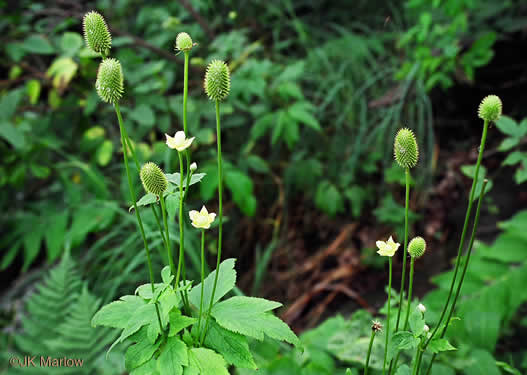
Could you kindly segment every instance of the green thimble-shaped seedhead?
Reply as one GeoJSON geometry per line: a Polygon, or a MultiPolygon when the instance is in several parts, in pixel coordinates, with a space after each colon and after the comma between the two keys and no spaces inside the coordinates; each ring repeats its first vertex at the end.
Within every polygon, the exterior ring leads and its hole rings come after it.
{"type": "Polygon", "coordinates": [[[146,191],[155,195],[159,196],[167,190],[168,184],[167,178],[163,172],[156,164],[152,162],[148,162],[141,167],[140,174],[140,178],[143,185],[146,191]]]}
{"type": "Polygon", "coordinates": [[[119,61],[113,58],[107,58],[100,63],[95,86],[98,94],[103,101],[114,104],[119,101],[122,96],[124,91],[123,84],[123,74],[121,65],[119,61]]]}
{"type": "Polygon", "coordinates": [[[482,119],[490,122],[494,122],[498,120],[501,116],[502,112],[502,101],[498,96],[494,95],[489,95],[483,99],[479,106],[478,111],[478,116],[482,119]]]}
{"type": "Polygon", "coordinates": [[[84,15],[83,22],[84,37],[87,45],[93,51],[107,56],[111,47],[111,41],[112,43],[111,35],[104,19],[98,12],[92,11],[84,15]]]}
{"type": "Polygon", "coordinates": [[[220,60],[213,60],[208,66],[206,72],[204,83],[204,88],[207,95],[211,100],[220,101],[224,99],[228,96],[230,89],[230,74],[229,69],[226,63],[220,60]]]}
{"type": "Polygon", "coordinates": [[[395,159],[400,166],[404,168],[413,168],[417,163],[419,155],[418,147],[416,139],[414,133],[410,129],[404,128],[399,130],[395,138],[394,147],[394,153],[395,159]]]}
{"type": "Polygon", "coordinates": [[[410,242],[408,246],[408,252],[412,258],[418,258],[422,256],[425,253],[426,249],[426,243],[424,239],[422,237],[418,236],[418,237],[413,238],[410,242]]]}
{"type": "Polygon", "coordinates": [[[189,51],[193,48],[193,43],[192,39],[189,34],[185,32],[182,32],[177,35],[176,40],[176,50],[179,51],[189,51]]]}

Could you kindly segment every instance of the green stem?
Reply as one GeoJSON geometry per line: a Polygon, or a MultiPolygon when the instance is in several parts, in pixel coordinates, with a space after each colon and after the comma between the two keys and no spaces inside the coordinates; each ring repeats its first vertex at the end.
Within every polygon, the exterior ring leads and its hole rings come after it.
{"type": "Polygon", "coordinates": [[[187,124],[187,110],[188,88],[188,78],[189,56],[189,51],[185,51],[184,54],[185,59],[184,68],[184,78],[183,99],[183,122],[184,132],[186,136],[188,136],[187,131],[188,131],[187,124]]]}
{"type": "Polygon", "coordinates": [[[405,168],[405,183],[406,187],[405,200],[405,226],[403,256],[402,275],[399,300],[399,305],[396,323],[395,332],[397,332],[399,328],[400,321],[401,311],[403,307],[403,297],[405,288],[406,274],[407,244],[408,246],[408,222],[409,204],[410,182],[410,173],[409,168],[405,168]]]}
{"type": "Polygon", "coordinates": [[[154,215],[159,231],[160,234],[162,238],[164,246],[166,247],[167,245],[166,238],[164,234],[163,228],[160,221],[159,217],[155,208],[154,204],[151,204],[152,211],[154,215]]]}
{"type": "Polygon", "coordinates": [[[205,239],[205,230],[202,229],[201,248],[201,289],[200,304],[199,311],[198,326],[197,333],[198,331],[198,336],[196,337],[200,338],[201,336],[201,331],[200,331],[202,316],[203,305],[204,291],[204,285],[205,263],[205,255],[204,251],[205,239]]]}
{"type": "Polygon", "coordinates": [[[417,375],[419,371],[419,367],[421,362],[423,351],[421,347],[422,343],[423,345],[424,337],[422,338],[416,350],[416,356],[414,362],[412,373],[412,375],[417,375]]]}
{"type": "MultiPolygon", "coordinates": [[[[186,272],[184,268],[184,232],[183,209],[183,199],[184,201],[183,192],[183,160],[180,152],[178,152],[179,161],[180,165],[180,187],[179,210],[179,222],[180,238],[179,257],[177,270],[176,281],[176,287],[179,287],[179,283],[182,269],[185,276],[186,276],[186,272]]],[[[181,295],[188,312],[189,308],[186,290],[181,295]]]]}
{"type": "Polygon", "coordinates": [[[485,145],[489,123],[485,119],[484,124],[476,167],[471,189],[469,196],[469,200],[464,223],[461,238],[459,244],[455,267],[450,288],[449,293],[438,322],[434,330],[424,345],[425,350],[437,332],[444,318],[450,302],[452,295],[460,264],[463,246],[467,230],[472,207],[475,189],[478,179],[479,171],[485,145]]]}
{"type": "Polygon", "coordinates": [[[383,375],[385,374],[386,370],[387,355],[389,342],[390,328],[390,322],[391,306],[392,272],[392,257],[389,257],[389,273],[388,296],[388,308],[386,324],[386,335],[384,355],[383,368],[383,375]]]}
{"type": "MultiPolygon", "coordinates": [[[[149,248],[140,214],[137,206],[136,197],[132,181],[128,162],[127,145],[126,141],[127,137],[120,110],[119,104],[115,103],[114,107],[118,120],[121,136],[121,140],[123,147],[123,156],[129,189],[131,198],[143,241],[146,254],[152,292],[154,293],[155,289],[154,284],[155,282],[149,248]]],[[[155,303],[156,311],[160,330],[163,331],[163,327],[157,303],[155,303]]]]}
{"type": "Polygon", "coordinates": [[[221,134],[220,111],[219,101],[217,100],[215,104],[216,110],[217,138],[217,142],[218,174],[218,187],[219,209],[219,228],[218,241],[217,260],[215,276],[211,298],[209,306],[208,311],[204,334],[201,343],[203,343],[204,338],[207,333],[211,309],[212,309],[215,294],[216,290],[219,273],[219,268],[221,259],[222,243],[222,221],[223,217],[222,204],[223,178],[222,160],[221,145],[221,134]]]}
{"type": "Polygon", "coordinates": [[[409,283],[408,300],[406,313],[404,326],[403,330],[407,330],[409,318],[411,306],[412,291],[413,289],[413,284],[414,268],[415,258],[411,256],[409,283]]]}
{"type": "MultiPolygon", "coordinates": [[[[471,255],[476,232],[479,224],[480,211],[481,205],[485,191],[485,188],[489,180],[485,179],[482,185],[478,202],[472,231],[468,249],[464,266],[461,275],[460,280],[457,286],[455,296],[444,327],[440,336],[440,339],[444,337],[446,333],[455,308],[469,263],[471,255]]],[[[432,366],[437,354],[434,354],[431,360],[426,374],[430,373],[432,366]]]]}
{"type": "Polygon", "coordinates": [[[372,332],[369,344],[368,349],[365,366],[364,369],[364,375],[366,375],[368,374],[368,370],[371,353],[374,340],[376,334],[376,330],[372,328],[372,332]]]}
{"type": "Polygon", "coordinates": [[[172,274],[175,274],[175,267],[173,259],[172,249],[171,248],[169,230],[167,217],[167,213],[165,201],[163,194],[159,195],[161,207],[163,220],[166,234],[167,252],[167,254],[169,262],[170,269],[172,274]]]}

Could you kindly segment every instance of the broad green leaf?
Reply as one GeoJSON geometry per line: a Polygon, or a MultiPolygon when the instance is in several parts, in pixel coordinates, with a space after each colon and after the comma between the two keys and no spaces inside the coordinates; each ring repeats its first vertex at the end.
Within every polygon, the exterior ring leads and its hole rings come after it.
{"type": "Polygon", "coordinates": [[[96,152],[95,155],[96,160],[99,165],[103,167],[108,165],[111,160],[114,148],[111,140],[104,140],[104,142],[98,147],[96,152]]]}
{"type": "MultiPolygon", "coordinates": [[[[180,173],[176,172],[177,173],[166,174],[167,180],[178,187],[180,186],[180,173]]],[[[206,175],[206,173],[197,173],[192,175],[190,180],[189,185],[190,186],[200,182],[206,175]]],[[[186,186],[186,176],[184,176],[183,183],[184,189],[186,186]]]]}
{"type": "Polygon", "coordinates": [[[266,161],[264,160],[260,157],[256,155],[249,155],[246,160],[249,167],[257,172],[262,173],[270,173],[270,169],[266,161]]]}
{"type": "Polygon", "coordinates": [[[520,143],[521,139],[521,138],[508,137],[502,141],[498,147],[498,150],[502,152],[508,151],[509,150],[515,147],[520,143]]]}
{"type": "MultiPolygon", "coordinates": [[[[215,303],[228,293],[235,286],[236,278],[236,272],[234,268],[235,260],[231,258],[223,261],[220,265],[217,286],[213,303],[215,303]]],[[[203,306],[208,309],[210,304],[216,271],[211,272],[204,281],[204,295],[203,306]]],[[[192,288],[189,294],[189,300],[194,306],[199,307],[200,305],[201,287],[201,283],[192,288]]]]}
{"type": "Polygon", "coordinates": [[[145,304],[137,309],[134,313],[129,319],[124,329],[121,334],[121,342],[141,329],[145,325],[153,323],[158,324],[157,314],[154,304],[145,304]]]}
{"type": "Polygon", "coordinates": [[[148,340],[144,328],[134,335],[132,339],[137,342],[136,344],[129,346],[125,354],[125,365],[127,370],[130,371],[142,365],[151,359],[153,355],[158,348],[162,340],[157,341],[155,344],[151,344],[148,340]]]}
{"type": "Polygon", "coordinates": [[[32,34],[23,41],[22,47],[26,52],[37,54],[54,54],[55,50],[49,41],[45,36],[41,35],[36,35],[32,34]]]}
{"type": "Polygon", "coordinates": [[[40,96],[41,88],[41,84],[39,80],[31,79],[33,80],[29,80],[26,84],[26,88],[29,99],[31,105],[35,105],[37,103],[40,96]]]}
{"type": "Polygon", "coordinates": [[[503,166],[510,166],[518,163],[522,161],[523,160],[527,159],[527,153],[524,153],[519,151],[515,151],[510,153],[509,153],[505,159],[502,163],[503,166]]]}
{"type": "Polygon", "coordinates": [[[289,116],[290,116],[297,121],[310,127],[315,130],[319,132],[321,131],[321,127],[318,121],[312,114],[309,110],[309,107],[305,105],[305,102],[297,102],[288,108],[288,112],[289,116]]]}
{"type": "Polygon", "coordinates": [[[329,215],[334,216],[338,213],[343,211],[344,207],[343,202],[342,195],[335,185],[325,179],[318,184],[315,196],[315,203],[318,208],[322,210],[329,215]]]}
{"type": "Polygon", "coordinates": [[[228,363],[240,368],[256,369],[257,367],[253,359],[246,337],[234,332],[224,329],[215,322],[211,320],[204,344],[208,347],[213,349],[222,355],[223,357],[228,363]]]}
{"type": "Polygon", "coordinates": [[[124,329],[135,312],[140,308],[145,305],[145,301],[141,298],[137,296],[128,295],[120,298],[121,300],[112,302],[102,307],[93,317],[91,323],[93,327],[99,326],[100,325],[124,329]]]}
{"type": "Polygon", "coordinates": [[[394,358],[397,352],[401,350],[411,349],[415,349],[419,343],[419,339],[414,336],[411,332],[405,331],[400,331],[395,333],[391,339],[388,356],[390,358],[394,358]]]}
{"type": "Polygon", "coordinates": [[[447,351],[456,350],[456,348],[451,345],[448,341],[447,339],[441,338],[436,338],[429,342],[428,349],[431,353],[438,353],[443,351],[447,351]]]}
{"type": "Polygon", "coordinates": [[[153,358],[152,358],[146,362],[133,370],[130,373],[130,375],[163,375],[158,372],[157,367],[157,361],[153,358]]]}
{"type": "Polygon", "coordinates": [[[187,375],[191,374],[194,375],[230,375],[226,367],[226,363],[222,356],[209,349],[203,348],[191,348],[188,353],[189,366],[185,370],[184,374],[187,375]]]}
{"type": "Polygon", "coordinates": [[[464,371],[464,375],[500,375],[501,373],[498,368],[495,360],[492,355],[488,352],[480,349],[476,349],[470,355],[469,364],[464,371]]]}
{"type": "Polygon", "coordinates": [[[422,313],[418,310],[414,308],[409,317],[409,322],[411,330],[416,336],[420,336],[423,332],[425,324],[422,313]]]}
{"type": "MultiPolygon", "coordinates": [[[[154,194],[150,193],[146,193],[148,194],[143,195],[136,203],[138,207],[142,206],[146,206],[157,202],[158,198],[154,194]]],[[[134,208],[133,205],[129,207],[129,211],[130,211],[134,208]]]]}
{"type": "Polygon", "coordinates": [[[507,116],[502,115],[499,120],[495,122],[497,128],[503,133],[509,136],[516,138],[520,138],[527,134],[527,126],[522,126],[523,122],[519,124],[511,118],[507,116]]]}
{"type": "Polygon", "coordinates": [[[52,64],[47,71],[47,75],[52,78],[53,86],[59,90],[64,90],[68,85],[75,75],[77,71],[78,67],[77,63],[70,57],[58,57],[52,64]]]}
{"type": "Polygon", "coordinates": [[[188,366],[188,360],[187,347],[183,341],[176,337],[169,337],[162,351],[157,360],[157,367],[161,375],[162,374],[180,375],[184,372],[182,366],[188,366]]]}
{"type": "Polygon", "coordinates": [[[65,32],[62,37],[60,41],[60,47],[63,53],[68,57],[72,57],[80,50],[83,45],[83,40],[80,34],[75,32],[65,32]]]}
{"type": "Polygon", "coordinates": [[[10,91],[5,95],[0,98],[0,120],[9,120],[15,113],[18,106],[23,95],[23,90],[19,89],[10,91]]]}
{"type": "Polygon", "coordinates": [[[24,263],[22,269],[24,273],[33,262],[39,253],[42,240],[43,239],[44,229],[41,223],[38,222],[38,219],[35,219],[32,228],[32,230],[25,234],[23,238],[24,248],[24,263]]]}
{"type": "Polygon", "coordinates": [[[10,123],[6,121],[2,121],[4,122],[0,122],[0,137],[4,139],[12,145],[15,149],[19,149],[24,147],[26,142],[25,136],[23,132],[19,128],[15,127],[10,123]]]}
{"type": "Polygon", "coordinates": [[[162,279],[164,284],[170,284],[173,278],[172,274],[171,276],[171,271],[169,266],[165,266],[162,270],[161,273],[162,279]]]}
{"type": "Polygon", "coordinates": [[[65,211],[57,213],[50,217],[49,224],[45,231],[45,241],[47,249],[48,262],[52,262],[60,255],[64,241],[65,236],[67,229],[68,220],[69,216],[69,211],[65,210],[65,211]]]}
{"type": "Polygon", "coordinates": [[[270,311],[282,305],[278,302],[270,301],[260,298],[239,296],[235,296],[214,306],[211,313],[219,325],[227,329],[244,335],[253,337],[259,340],[263,340],[265,334],[274,339],[286,341],[296,346],[300,344],[299,340],[287,325],[268,311],[270,311]]]}
{"type": "Polygon", "coordinates": [[[411,374],[411,370],[408,365],[404,364],[398,368],[396,373],[394,374],[397,375],[409,375],[411,374]]]}
{"type": "Polygon", "coordinates": [[[130,112],[129,117],[140,125],[146,127],[152,127],[155,123],[156,116],[154,112],[150,106],[143,104],[141,104],[134,109],[134,110],[130,112]]]}
{"type": "Polygon", "coordinates": [[[179,333],[183,329],[197,322],[197,319],[189,317],[182,315],[179,310],[174,310],[169,313],[169,319],[170,327],[168,336],[171,337],[179,333]]]}

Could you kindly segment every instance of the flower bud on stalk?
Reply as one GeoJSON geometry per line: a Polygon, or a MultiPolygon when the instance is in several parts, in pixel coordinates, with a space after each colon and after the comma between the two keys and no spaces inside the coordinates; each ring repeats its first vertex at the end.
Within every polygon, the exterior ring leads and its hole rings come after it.
{"type": "Polygon", "coordinates": [[[160,197],[167,189],[168,187],[168,182],[166,177],[162,170],[154,163],[150,162],[144,164],[140,172],[140,178],[143,185],[146,191],[160,197]]]}
{"type": "Polygon", "coordinates": [[[108,55],[112,42],[111,35],[104,19],[98,12],[92,11],[87,13],[86,13],[83,19],[83,26],[84,36],[87,46],[92,50],[103,55],[108,55]]]}
{"type": "Polygon", "coordinates": [[[394,153],[395,159],[400,166],[404,168],[413,168],[417,163],[419,155],[418,147],[414,133],[410,129],[404,128],[399,130],[395,138],[394,147],[394,153]]]}
{"type": "Polygon", "coordinates": [[[408,252],[412,258],[418,258],[422,256],[425,253],[426,249],[426,244],[425,240],[421,237],[414,237],[410,242],[408,246],[408,252]]]}
{"type": "Polygon", "coordinates": [[[204,88],[206,93],[210,100],[214,100],[219,101],[224,100],[228,96],[230,89],[230,74],[229,69],[226,63],[220,60],[214,60],[208,65],[207,69],[204,82],[204,88]]]}
{"type": "Polygon", "coordinates": [[[113,104],[117,103],[121,98],[124,92],[123,76],[121,64],[117,59],[111,58],[107,58],[102,61],[99,66],[95,87],[100,98],[104,101],[113,104]]]}
{"type": "Polygon", "coordinates": [[[498,96],[494,95],[489,95],[483,99],[479,106],[478,111],[478,116],[482,119],[487,121],[494,122],[498,120],[501,116],[502,112],[502,104],[501,100],[498,96]]]}

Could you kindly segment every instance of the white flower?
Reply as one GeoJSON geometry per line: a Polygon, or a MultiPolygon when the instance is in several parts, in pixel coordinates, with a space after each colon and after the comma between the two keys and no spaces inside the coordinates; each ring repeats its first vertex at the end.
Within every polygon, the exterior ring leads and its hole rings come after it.
{"type": "Polygon", "coordinates": [[[426,311],[426,307],[422,304],[420,303],[417,307],[417,308],[421,313],[425,313],[426,311]]]}
{"type": "Polygon", "coordinates": [[[382,256],[387,256],[392,257],[398,249],[400,245],[399,243],[394,242],[392,237],[391,235],[387,242],[381,241],[377,241],[376,244],[379,249],[377,253],[382,256]]]}
{"type": "Polygon", "coordinates": [[[200,212],[193,210],[189,212],[189,216],[191,220],[194,227],[200,229],[209,229],[211,224],[214,220],[217,214],[213,213],[208,213],[208,212],[205,206],[203,206],[200,212]]]}
{"type": "Polygon", "coordinates": [[[170,149],[175,149],[180,152],[183,151],[189,147],[192,143],[195,138],[196,137],[194,137],[187,139],[186,138],[184,131],[177,131],[174,137],[172,137],[165,133],[166,137],[166,143],[170,149]]]}
{"type": "Polygon", "coordinates": [[[425,324],[423,328],[423,331],[426,333],[428,333],[430,330],[429,326],[425,324]]]}
{"type": "Polygon", "coordinates": [[[197,163],[193,162],[190,166],[190,171],[193,172],[196,170],[197,170],[197,163]]]}

